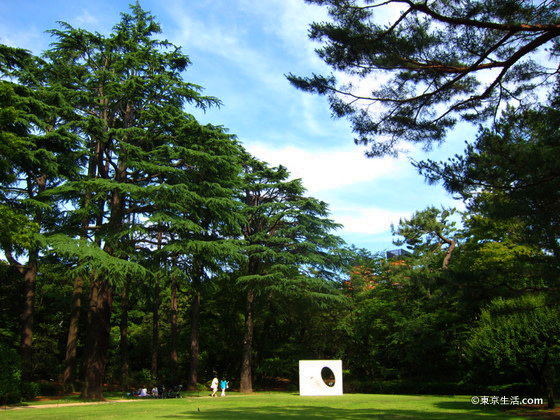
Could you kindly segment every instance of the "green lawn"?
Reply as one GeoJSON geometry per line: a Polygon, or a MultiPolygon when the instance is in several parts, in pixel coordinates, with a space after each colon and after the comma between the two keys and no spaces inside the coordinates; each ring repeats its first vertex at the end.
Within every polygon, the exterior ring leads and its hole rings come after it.
{"type": "Polygon", "coordinates": [[[60,407],[55,403],[43,408],[8,409],[0,411],[0,419],[39,419],[60,420],[90,419],[94,420],[113,419],[147,420],[152,419],[251,420],[272,419],[286,420],[293,419],[315,420],[332,419],[362,420],[375,418],[384,419],[452,419],[465,420],[477,417],[491,419],[527,419],[495,406],[477,406],[470,404],[470,397],[381,395],[373,394],[349,394],[339,397],[301,397],[297,394],[285,393],[257,393],[249,395],[231,393],[225,398],[194,397],[166,400],[147,400],[122,403],[117,402],[91,405],[76,405],[68,407],[60,407]]]}

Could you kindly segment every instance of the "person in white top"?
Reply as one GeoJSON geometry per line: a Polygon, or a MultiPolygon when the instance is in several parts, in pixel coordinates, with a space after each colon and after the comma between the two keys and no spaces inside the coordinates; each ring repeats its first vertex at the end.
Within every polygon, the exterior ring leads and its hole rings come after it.
{"type": "Polygon", "coordinates": [[[219,381],[217,377],[213,377],[215,378],[212,380],[211,386],[212,392],[211,397],[216,397],[216,393],[218,388],[219,381]]]}

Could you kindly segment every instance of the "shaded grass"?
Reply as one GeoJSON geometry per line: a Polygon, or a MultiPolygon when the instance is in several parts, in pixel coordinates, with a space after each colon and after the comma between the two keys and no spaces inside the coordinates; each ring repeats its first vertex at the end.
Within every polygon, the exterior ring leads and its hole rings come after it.
{"type": "Polygon", "coordinates": [[[366,394],[349,394],[339,397],[302,397],[296,394],[284,393],[258,393],[249,395],[231,394],[225,398],[191,397],[180,399],[163,400],[151,399],[122,403],[108,403],[92,405],[78,405],[67,407],[26,408],[14,410],[1,410],[0,419],[52,419],[56,420],[91,419],[99,420],[114,419],[146,420],[151,419],[191,419],[212,420],[216,419],[241,420],[262,420],[267,419],[290,420],[300,419],[307,420],[317,420],[334,419],[341,420],[392,419],[452,419],[466,420],[474,418],[499,419],[526,419],[530,417],[520,417],[513,411],[497,406],[479,406],[470,404],[470,397],[453,396],[413,396],[366,394]]]}
{"type": "MultiPolygon", "coordinates": [[[[80,399],[80,393],[76,393],[71,395],[57,396],[39,397],[35,400],[22,402],[14,406],[21,407],[43,405],[55,405],[66,404],[83,403],[88,401],[80,399]]],[[[104,392],[104,396],[107,401],[115,401],[124,399],[128,399],[125,393],[121,392],[104,392]]]]}
{"type": "MultiPolygon", "coordinates": [[[[58,396],[40,397],[35,400],[19,403],[13,406],[22,407],[44,405],[53,405],[87,403],[91,401],[81,399],[79,392],[71,395],[58,396]]],[[[103,393],[105,400],[109,402],[113,401],[128,400],[133,400],[137,401],[142,400],[155,400],[150,397],[144,397],[140,398],[129,395],[125,392],[119,391],[113,392],[105,392],[103,393]]],[[[185,397],[200,397],[208,395],[210,394],[206,391],[202,392],[198,391],[185,391],[181,393],[185,397]]]]}

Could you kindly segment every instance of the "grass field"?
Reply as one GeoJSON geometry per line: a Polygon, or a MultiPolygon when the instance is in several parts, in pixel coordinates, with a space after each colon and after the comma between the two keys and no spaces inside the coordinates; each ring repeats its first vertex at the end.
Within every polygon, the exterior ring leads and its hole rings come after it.
{"type": "Polygon", "coordinates": [[[60,406],[64,401],[45,403],[40,409],[32,407],[0,410],[0,419],[66,420],[85,419],[97,420],[110,419],[146,420],[150,419],[253,420],[272,419],[287,420],[306,419],[313,420],[334,419],[341,420],[390,419],[452,419],[465,420],[474,418],[497,419],[526,419],[535,418],[518,415],[523,409],[515,411],[495,406],[481,406],[471,405],[469,397],[451,396],[413,396],[366,394],[348,394],[338,397],[302,397],[296,394],[286,393],[257,393],[249,395],[232,393],[224,398],[188,397],[182,399],[152,400],[101,403],[92,405],[80,404],[69,406],[60,406]]]}

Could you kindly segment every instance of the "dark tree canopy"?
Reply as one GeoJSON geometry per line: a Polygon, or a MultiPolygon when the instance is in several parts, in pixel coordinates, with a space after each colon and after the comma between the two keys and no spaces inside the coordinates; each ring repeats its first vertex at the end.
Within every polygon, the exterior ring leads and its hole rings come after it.
{"type": "Polygon", "coordinates": [[[559,18],[560,4],[554,1],[502,0],[460,0],[438,1],[388,0],[305,0],[309,3],[327,6],[333,21],[311,24],[310,38],[323,44],[317,51],[320,57],[336,71],[345,73],[356,82],[343,84],[334,75],[301,77],[290,74],[287,79],[304,91],[327,95],[335,117],[347,117],[352,123],[357,143],[371,146],[367,155],[374,156],[397,153],[397,141],[402,140],[423,144],[428,149],[432,143],[444,141],[447,130],[461,120],[479,122],[496,117],[505,103],[517,104],[533,101],[537,86],[555,83],[558,67],[560,25],[559,18]],[[356,88],[361,84],[384,80],[367,92],[356,88]]]}

